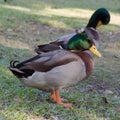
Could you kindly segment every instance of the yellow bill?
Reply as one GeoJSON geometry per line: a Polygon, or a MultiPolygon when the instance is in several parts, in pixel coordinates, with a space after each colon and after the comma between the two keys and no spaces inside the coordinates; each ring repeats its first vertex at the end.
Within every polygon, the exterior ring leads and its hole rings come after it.
{"type": "Polygon", "coordinates": [[[102,56],[95,46],[96,45],[92,45],[89,49],[92,53],[99,57],[101,57],[102,56]]]}
{"type": "Polygon", "coordinates": [[[98,21],[97,27],[101,26],[102,24],[102,22],[100,21],[98,21]]]}

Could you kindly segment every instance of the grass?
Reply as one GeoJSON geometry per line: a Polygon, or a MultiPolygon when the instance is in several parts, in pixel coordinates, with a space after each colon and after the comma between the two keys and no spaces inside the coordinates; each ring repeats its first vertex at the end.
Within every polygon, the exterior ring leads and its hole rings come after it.
{"type": "Polygon", "coordinates": [[[67,1],[61,0],[60,1],[54,0],[38,0],[8,0],[7,4],[0,0],[0,120],[57,120],[119,120],[120,118],[120,61],[120,33],[119,29],[120,27],[119,0],[100,0],[102,1],[94,0],[88,1],[88,2],[80,0],[71,0],[67,1]],[[9,64],[10,60],[16,59],[21,61],[34,55],[35,55],[33,49],[36,44],[40,44],[50,42],[48,41],[54,40],[58,37],[63,35],[74,31],[74,29],[81,27],[85,27],[88,21],[90,16],[96,8],[105,7],[110,10],[111,14],[111,22],[109,25],[101,27],[99,29],[101,41],[100,42],[100,50],[103,56],[102,58],[95,58],[95,69],[93,74],[89,79],[69,88],[61,90],[61,96],[64,97],[74,104],[74,107],[71,109],[65,109],[62,107],[50,102],[49,97],[49,93],[43,92],[36,89],[30,88],[25,86],[15,77],[11,73],[8,69],[9,64]]]}

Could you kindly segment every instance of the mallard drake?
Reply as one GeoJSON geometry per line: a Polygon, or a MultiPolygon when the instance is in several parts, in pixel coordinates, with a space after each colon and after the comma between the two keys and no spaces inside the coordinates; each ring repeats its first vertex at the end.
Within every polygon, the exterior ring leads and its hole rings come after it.
{"type": "MultiPolygon", "coordinates": [[[[98,51],[96,47],[95,46],[95,42],[93,45],[93,41],[89,41],[89,42],[81,44],[77,43],[82,47],[79,47],[77,45],[78,50],[68,50],[62,49],[51,51],[44,53],[39,54],[41,55],[37,55],[27,60],[20,63],[16,64],[16,61],[11,61],[10,64],[10,68],[9,66],[10,71],[26,85],[31,87],[46,91],[50,91],[51,93],[51,99],[55,101],[56,103],[64,106],[65,107],[72,107],[72,104],[70,103],[64,103],[63,99],[60,96],[60,89],[74,85],[90,76],[93,70],[94,64],[92,57],[90,53],[88,50],[92,52],[96,55],[100,57],[101,55],[98,51]],[[81,52],[80,53],[79,48],[81,49],[82,48],[83,50],[83,52],[81,52]]],[[[71,41],[70,45],[72,43],[71,41]]]]}
{"type": "MultiPolygon", "coordinates": [[[[57,49],[62,49],[60,48],[67,49],[68,47],[68,42],[71,41],[72,38],[72,41],[75,41],[79,39],[81,40],[82,42],[83,38],[81,34],[85,34],[89,36],[92,36],[92,39],[96,39],[97,38],[93,36],[96,36],[94,35],[94,31],[96,31],[95,29],[102,25],[107,25],[109,23],[110,19],[110,15],[107,9],[103,8],[99,8],[101,9],[98,9],[94,12],[89,21],[86,27],[84,28],[86,29],[79,29],[74,32],[74,33],[63,36],[54,41],[49,43],[50,44],[38,45],[35,49],[35,50],[39,55],[42,52],[46,52],[51,51],[57,49]]],[[[85,42],[85,39],[84,40],[85,42]]]]}

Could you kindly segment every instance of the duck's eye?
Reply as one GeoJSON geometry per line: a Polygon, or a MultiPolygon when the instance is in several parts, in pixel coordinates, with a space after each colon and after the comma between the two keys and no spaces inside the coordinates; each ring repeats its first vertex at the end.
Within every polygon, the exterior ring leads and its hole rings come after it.
{"type": "Polygon", "coordinates": [[[92,40],[88,39],[87,39],[87,41],[90,45],[91,47],[93,43],[92,40]]]}
{"type": "Polygon", "coordinates": [[[104,18],[103,16],[101,20],[104,25],[109,23],[110,19],[107,15],[104,15],[104,18]]]}
{"type": "Polygon", "coordinates": [[[105,24],[108,24],[109,20],[109,18],[106,18],[104,21],[105,24]]]}

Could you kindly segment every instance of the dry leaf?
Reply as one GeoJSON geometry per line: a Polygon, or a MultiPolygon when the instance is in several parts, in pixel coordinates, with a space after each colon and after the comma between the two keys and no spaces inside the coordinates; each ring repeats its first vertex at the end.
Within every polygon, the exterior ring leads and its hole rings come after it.
{"type": "Polygon", "coordinates": [[[22,98],[14,98],[13,100],[17,102],[22,103],[24,102],[22,98]]]}

